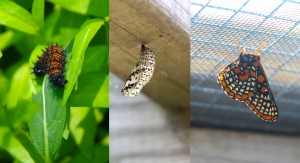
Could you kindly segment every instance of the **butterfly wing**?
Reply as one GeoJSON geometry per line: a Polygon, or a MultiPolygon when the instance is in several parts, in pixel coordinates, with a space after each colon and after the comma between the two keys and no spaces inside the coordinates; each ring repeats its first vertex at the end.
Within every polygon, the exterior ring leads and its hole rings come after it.
{"type": "Polygon", "coordinates": [[[227,95],[234,99],[239,100],[237,101],[245,102],[258,116],[267,121],[277,121],[279,113],[272,93],[265,73],[263,68],[258,58],[254,59],[256,57],[250,54],[247,54],[242,57],[252,58],[252,61],[253,62],[237,60],[229,65],[223,69],[219,75],[218,82],[227,95]]]}
{"type": "Polygon", "coordinates": [[[253,70],[251,70],[251,66],[247,64],[247,65],[242,63],[241,64],[239,60],[236,60],[236,61],[230,64],[222,70],[220,74],[219,75],[218,82],[227,95],[234,99],[239,101],[243,101],[248,98],[252,96],[255,89],[255,74],[253,70]]]}
{"type": "Polygon", "coordinates": [[[257,75],[254,95],[250,97],[244,101],[258,116],[267,121],[276,121],[278,118],[279,114],[276,103],[271,90],[265,73],[263,68],[261,64],[259,63],[257,67],[257,75]]]}

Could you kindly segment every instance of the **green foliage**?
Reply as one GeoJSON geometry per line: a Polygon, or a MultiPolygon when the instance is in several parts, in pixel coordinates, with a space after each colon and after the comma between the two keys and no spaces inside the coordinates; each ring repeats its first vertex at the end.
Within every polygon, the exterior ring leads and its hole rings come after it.
{"type": "Polygon", "coordinates": [[[0,130],[0,162],[91,162],[104,163],[109,162],[109,146],[108,119],[109,95],[108,32],[108,0],[51,0],[47,1],[43,0],[0,0],[0,130]],[[50,82],[48,75],[38,78],[32,72],[32,68],[46,46],[55,43],[61,45],[65,51],[67,62],[65,72],[65,78],[69,81],[64,88],[58,88],[50,82]]]}

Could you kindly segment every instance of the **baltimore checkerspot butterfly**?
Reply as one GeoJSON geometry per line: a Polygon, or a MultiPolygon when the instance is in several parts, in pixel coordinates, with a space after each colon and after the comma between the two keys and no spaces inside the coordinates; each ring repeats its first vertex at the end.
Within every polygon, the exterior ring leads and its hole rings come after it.
{"type": "Polygon", "coordinates": [[[36,76],[42,76],[46,74],[44,73],[48,73],[51,82],[55,85],[59,87],[64,87],[64,86],[67,82],[68,81],[64,79],[64,70],[66,62],[66,57],[64,52],[62,48],[56,44],[57,45],[51,45],[46,48],[46,51],[43,51],[43,55],[39,57],[38,61],[34,64],[34,66],[33,70],[36,76]]]}
{"type": "Polygon", "coordinates": [[[260,117],[264,120],[269,121],[276,121],[279,115],[278,111],[277,106],[272,93],[265,73],[260,61],[261,57],[260,54],[261,49],[267,44],[265,43],[261,44],[257,51],[253,54],[246,53],[244,49],[238,45],[238,44],[235,40],[234,42],[240,50],[241,52],[238,59],[234,61],[222,70],[219,75],[218,82],[222,88],[228,96],[234,99],[245,103],[260,117]]]}
{"type": "Polygon", "coordinates": [[[145,85],[149,82],[153,75],[155,66],[155,56],[152,50],[144,45],[141,45],[140,58],[138,62],[132,71],[127,80],[121,91],[121,93],[125,96],[127,96],[132,97],[137,95],[145,85]]]}

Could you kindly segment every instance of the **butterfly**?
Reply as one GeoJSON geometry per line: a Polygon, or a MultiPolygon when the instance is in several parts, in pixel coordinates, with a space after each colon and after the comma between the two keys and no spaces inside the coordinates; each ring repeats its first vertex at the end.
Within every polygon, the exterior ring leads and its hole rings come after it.
{"type": "Polygon", "coordinates": [[[253,54],[247,53],[235,40],[234,42],[237,46],[241,52],[238,59],[234,61],[222,70],[219,76],[217,81],[218,83],[229,97],[244,103],[250,107],[254,112],[256,114],[264,120],[269,121],[276,121],[279,115],[277,106],[268,82],[267,77],[260,61],[261,59],[260,52],[262,48],[266,45],[266,42],[260,45],[257,51],[253,54]]]}
{"type": "Polygon", "coordinates": [[[128,78],[121,91],[121,93],[125,96],[133,97],[137,95],[145,85],[149,82],[152,77],[154,73],[155,63],[155,56],[153,51],[149,48],[144,45],[141,45],[140,58],[138,62],[133,69],[130,74],[128,78]]]}

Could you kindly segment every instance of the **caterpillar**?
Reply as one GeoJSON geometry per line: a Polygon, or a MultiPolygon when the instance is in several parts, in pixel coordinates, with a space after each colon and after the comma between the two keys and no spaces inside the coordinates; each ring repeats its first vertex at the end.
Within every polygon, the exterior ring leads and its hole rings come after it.
{"type": "Polygon", "coordinates": [[[36,76],[41,77],[48,73],[51,82],[55,85],[59,87],[64,87],[64,86],[68,81],[64,79],[64,69],[66,62],[65,57],[66,57],[64,52],[62,48],[56,44],[57,45],[51,45],[47,47],[45,51],[43,51],[43,55],[39,57],[37,62],[35,63],[34,64],[33,72],[36,76]]]}
{"type": "Polygon", "coordinates": [[[46,52],[48,55],[47,71],[50,78],[50,81],[55,85],[59,87],[64,87],[64,86],[68,81],[64,79],[64,70],[66,62],[65,58],[66,58],[65,54],[63,50],[60,46],[56,45],[50,45],[46,50],[46,52]]]}
{"type": "Polygon", "coordinates": [[[34,63],[34,65],[33,72],[36,76],[41,77],[45,75],[47,71],[47,65],[48,55],[47,53],[43,51],[43,55],[39,57],[37,62],[34,63]]]}
{"type": "Polygon", "coordinates": [[[153,51],[149,48],[142,44],[140,54],[140,58],[138,62],[131,72],[121,91],[121,93],[125,96],[133,97],[137,95],[145,85],[149,82],[153,75],[155,66],[155,56],[153,51]]]}

